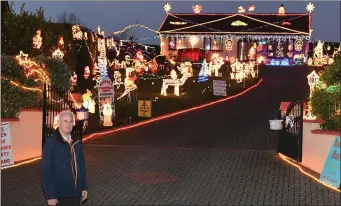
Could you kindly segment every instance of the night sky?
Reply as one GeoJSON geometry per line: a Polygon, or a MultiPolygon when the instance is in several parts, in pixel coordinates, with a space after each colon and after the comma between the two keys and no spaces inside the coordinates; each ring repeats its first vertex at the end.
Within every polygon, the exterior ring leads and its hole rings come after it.
{"type": "MultiPolygon", "coordinates": [[[[163,9],[166,1],[95,1],[76,1],[72,2],[66,1],[27,1],[24,9],[30,11],[36,11],[41,5],[44,9],[47,20],[50,16],[53,21],[57,20],[57,15],[65,12],[73,12],[84,22],[87,28],[97,31],[97,26],[100,25],[101,29],[105,31],[105,35],[109,35],[114,31],[122,30],[124,27],[137,22],[145,25],[157,31],[166,15],[163,9]]],[[[203,6],[202,13],[232,13],[237,12],[237,7],[242,6],[247,10],[248,6],[252,3],[256,6],[256,13],[275,13],[282,2],[286,8],[287,13],[302,13],[306,12],[306,6],[310,1],[301,1],[297,2],[293,1],[274,1],[270,2],[264,1],[242,1],[238,2],[226,1],[182,1],[169,1],[172,7],[171,13],[192,13],[192,5],[199,4],[203,6]]],[[[340,42],[340,2],[326,2],[320,1],[316,2],[312,1],[316,9],[312,13],[312,18],[313,40],[318,40],[334,42],[340,42]]],[[[141,38],[158,36],[156,34],[145,29],[141,28],[128,29],[128,34],[134,33],[135,37],[141,38]]],[[[159,38],[141,41],[141,43],[150,44],[159,44],[159,38]]],[[[15,10],[19,12],[22,1],[15,1],[14,6],[15,10]]]]}

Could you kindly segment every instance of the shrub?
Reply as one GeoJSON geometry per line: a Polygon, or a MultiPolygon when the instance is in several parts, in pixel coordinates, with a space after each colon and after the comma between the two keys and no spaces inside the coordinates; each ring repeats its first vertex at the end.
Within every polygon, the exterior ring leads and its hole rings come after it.
{"type": "MultiPolygon", "coordinates": [[[[322,86],[317,86],[315,91],[313,91],[311,102],[313,114],[315,114],[318,118],[323,120],[325,122],[321,126],[322,129],[327,130],[340,130],[340,119],[341,121],[340,112],[340,86],[341,76],[340,71],[340,56],[336,56],[335,61],[332,65],[328,65],[322,73],[320,77],[320,81],[324,82],[327,86],[327,88],[323,88],[322,86]]],[[[317,85],[322,85],[321,83],[317,85]]]]}
{"type": "MultiPolygon", "coordinates": [[[[15,117],[20,110],[24,108],[41,107],[42,99],[42,92],[29,90],[15,86],[11,81],[18,83],[25,87],[32,88],[37,88],[43,90],[42,86],[42,82],[36,81],[30,77],[25,77],[24,72],[24,68],[18,64],[16,59],[12,56],[1,56],[1,66],[2,70],[1,85],[2,90],[1,97],[2,113],[2,117],[15,117]]],[[[38,56],[36,62],[41,65],[45,64],[53,85],[65,91],[70,89],[71,85],[70,81],[71,75],[66,64],[62,60],[54,59],[50,57],[38,56]]]]}

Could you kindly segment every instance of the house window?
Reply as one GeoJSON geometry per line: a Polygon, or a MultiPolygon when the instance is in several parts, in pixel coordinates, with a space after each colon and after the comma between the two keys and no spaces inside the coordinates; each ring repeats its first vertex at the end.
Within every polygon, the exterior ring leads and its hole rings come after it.
{"type": "Polygon", "coordinates": [[[169,42],[168,46],[169,50],[176,50],[176,38],[174,37],[169,37],[169,42]]]}
{"type": "Polygon", "coordinates": [[[239,40],[238,42],[237,57],[239,61],[246,61],[248,58],[248,42],[244,40],[239,40]]]}
{"type": "Polygon", "coordinates": [[[285,41],[276,41],[275,45],[276,47],[274,48],[275,52],[275,57],[277,58],[281,58],[286,57],[286,45],[287,45],[285,41]]]}
{"type": "Polygon", "coordinates": [[[189,47],[187,45],[188,41],[187,43],[187,38],[183,37],[181,38],[177,38],[177,49],[183,49],[189,47]]]}
{"type": "Polygon", "coordinates": [[[274,50],[275,52],[274,47],[274,41],[273,40],[269,40],[268,43],[268,57],[274,57],[274,50]]]}
{"type": "Polygon", "coordinates": [[[207,51],[211,50],[210,41],[210,39],[205,37],[204,40],[204,49],[207,51]]]}
{"type": "Polygon", "coordinates": [[[223,49],[223,41],[220,39],[211,39],[210,45],[211,51],[222,51],[223,49]]]}
{"type": "Polygon", "coordinates": [[[289,38],[287,45],[287,57],[289,58],[293,58],[294,43],[294,41],[290,39],[289,38]]]}
{"type": "Polygon", "coordinates": [[[220,39],[214,39],[208,38],[204,38],[204,48],[205,50],[216,51],[222,51],[223,49],[223,41],[220,39]]]}
{"type": "Polygon", "coordinates": [[[253,61],[257,60],[256,59],[257,47],[257,42],[255,41],[249,41],[248,44],[248,60],[253,61]]]}

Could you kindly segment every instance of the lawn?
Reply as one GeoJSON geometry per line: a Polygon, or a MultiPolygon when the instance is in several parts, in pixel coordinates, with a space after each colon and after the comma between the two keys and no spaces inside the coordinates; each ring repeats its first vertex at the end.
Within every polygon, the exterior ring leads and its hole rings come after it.
{"type": "MultiPolygon", "coordinates": [[[[131,102],[127,101],[127,98],[123,98],[115,103],[116,118],[113,127],[117,127],[144,120],[149,118],[138,117],[137,100],[151,100],[152,104],[152,117],[156,117],[162,115],[178,111],[211,102],[225,97],[222,96],[213,96],[213,80],[226,80],[227,84],[227,96],[231,96],[239,93],[253,85],[255,85],[259,80],[258,78],[254,79],[249,79],[241,83],[235,83],[237,81],[226,78],[229,75],[223,75],[223,77],[211,77],[205,82],[197,82],[198,78],[196,75],[199,71],[194,71],[194,76],[187,79],[186,83],[180,88],[180,96],[175,96],[173,87],[169,87],[167,90],[167,96],[161,96],[162,78],[168,78],[164,75],[153,75],[149,73],[146,73],[142,76],[136,82],[138,86],[138,90],[131,92],[131,102]]],[[[103,128],[99,123],[99,116],[98,113],[90,115],[89,126],[85,133],[91,133],[109,128],[103,128]]],[[[124,86],[122,85],[116,92],[116,98],[124,92],[124,86]]]]}

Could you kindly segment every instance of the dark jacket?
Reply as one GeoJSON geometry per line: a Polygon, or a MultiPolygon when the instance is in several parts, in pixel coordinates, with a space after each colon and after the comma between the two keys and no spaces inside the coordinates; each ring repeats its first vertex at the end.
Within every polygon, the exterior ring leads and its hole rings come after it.
{"type": "Polygon", "coordinates": [[[42,161],[42,183],[46,198],[47,199],[55,199],[64,198],[81,197],[81,191],[88,190],[86,175],[85,161],[84,159],[82,142],[78,137],[71,135],[72,143],[70,144],[64,141],[58,129],[47,141],[43,146],[42,161]]]}

